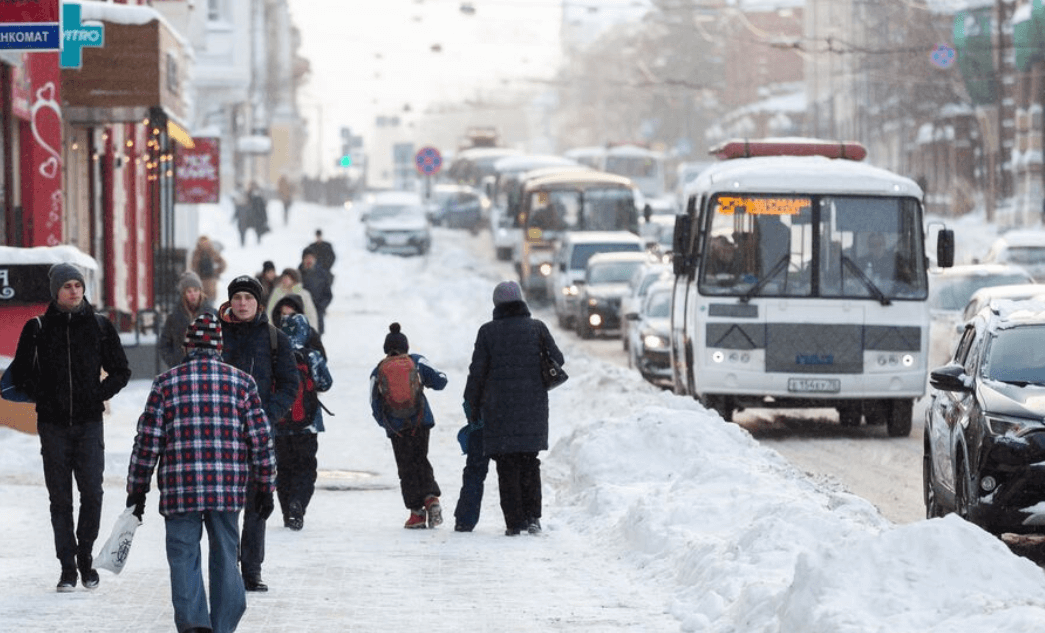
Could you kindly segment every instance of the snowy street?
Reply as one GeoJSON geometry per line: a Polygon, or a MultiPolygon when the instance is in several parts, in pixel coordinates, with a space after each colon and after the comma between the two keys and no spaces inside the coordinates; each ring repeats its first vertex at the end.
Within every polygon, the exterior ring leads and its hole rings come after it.
{"type": "MultiPolygon", "coordinates": [[[[229,206],[202,206],[201,231],[222,243],[228,265],[215,304],[225,300],[224,287],[234,276],[259,272],[263,260],[272,259],[278,270],[296,265],[318,226],[336,250],[334,297],[323,338],[335,386],[321,400],[333,412],[319,441],[320,482],[300,533],[283,528],[276,514],[269,522],[263,577],[271,591],[249,596],[240,631],[364,632],[431,631],[684,631],[725,633],[1022,632],[1045,628],[1045,572],[988,534],[954,517],[897,525],[881,515],[871,503],[831,483],[813,480],[738,425],[727,424],[694,401],[648,385],[634,371],[589,352],[578,338],[557,328],[552,313],[537,309],[565,354],[570,381],[551,395],[551,450],[543,454],[544,534],[506,537],[497,497],[496,474],[491,466],[480,521],[474,533],[454,533],[452,516],[464,460],[455,437],[464,422],[460,404],[476,329],[491,317],[493,286],[512,275],[509,265],[494,259],[488,236],[437,228],[427,257],[397,257],[366,252],[356,210],[297,203],[286,228],[277,201],[269,209],[272,232],[258,245],[252,232],[241,249],[229,206]],[[426,392],[436,417],[430,455],[442,493],[445,524],[434,530],[403,530],[407,512],[401,502],[391,445],[369,414],[368,379],[391,321],[400,322],[412,348],[450,377],[444,392],[426,392]]],[[[0,547],[0,620],[4,631],[165,632],[174,630],[158,490],[151,491],[126,569],[118,577],[102,570],[99,589],[56,594],[58,576],[37,437],[0,427],[0,526],[8,536],[0,547]]],[[[122,508],[129,453],[151,377],[138,376],[113,400],[106,421],[106,496],[97,551],[122,508]]]]}

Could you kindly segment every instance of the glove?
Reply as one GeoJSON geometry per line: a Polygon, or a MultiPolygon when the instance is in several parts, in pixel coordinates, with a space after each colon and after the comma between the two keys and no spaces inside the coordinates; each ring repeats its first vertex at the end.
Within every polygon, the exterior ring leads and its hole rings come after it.
{"type": "Polygon", "coordinates": [[[140,521],[142,520],[145,506],[146,497],[146,493],[142,492],[133,492],[128,494],[126,503],[126,507],[134,507],[133,515],[137,517],[140,521]]]}
{"type": "Polygon", "coordinates": [[[266,520],[270,517],[274,510],[274,501],[272,492],[259,491],[255,494],[254,505],[254,509],[256,513],[260,515],[263,520],[266,520]]]}

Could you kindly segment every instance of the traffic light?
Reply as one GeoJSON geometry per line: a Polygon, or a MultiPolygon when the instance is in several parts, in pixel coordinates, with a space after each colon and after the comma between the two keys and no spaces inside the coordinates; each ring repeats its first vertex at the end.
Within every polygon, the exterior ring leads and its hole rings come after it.
{"type": "Polygon", "coordinates": [[[343,154],[340,159],[340,167],[350,167],[352,163],[352,157],[348,154],[343,154]]]}

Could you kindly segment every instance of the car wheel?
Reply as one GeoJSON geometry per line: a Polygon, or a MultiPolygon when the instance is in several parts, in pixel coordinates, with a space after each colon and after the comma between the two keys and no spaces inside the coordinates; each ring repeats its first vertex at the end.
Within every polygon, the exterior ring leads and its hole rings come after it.
{"type": "Polygon", "coordinates": [[[887,432],[890,437],[904,437],[909,436],[912,428],[913,414],[913,401],[904,399],[898,399],[889,403],[887,419],[887,432]]]}
{"type": "Polygon", "coordinates": [[[727,396],[718,396],[708,395],[700,399],[706,408],[713,410],[719,414],[725,422],[733,422],[733,407],[731,399],[727,396]]]}
{"type": "Polygon", "coordinates": [[[927,442],[924,449],[923,460],[923,498],[926,510],[926,518],[930,519],[944,516],[946,513],[942,508],[938,500],[935,488],[936,484],[931,451],[927,442]]]}
{"type": "Polygon", "coordinates": [[[859,406],[855,405],[846,405],[848,406],[838,407],[838,412],[840,425],[844,427],[855,427],[859,426],[862,418],[862,412],[859,406]]]}

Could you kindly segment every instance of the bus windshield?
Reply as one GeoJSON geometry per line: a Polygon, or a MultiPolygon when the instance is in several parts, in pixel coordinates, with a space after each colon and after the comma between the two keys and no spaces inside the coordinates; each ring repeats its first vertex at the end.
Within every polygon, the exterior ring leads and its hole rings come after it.
{"type": "Polygon", "coordinates": [[[546,231],[589,230],[623,230],[638,232],[638,222],[632,190],[622,187],[606,187],[581,190],[539,190],[532,192],[529,206],[531,210],[527,219],[527,228],[538,228],[546,231]]]}
{"type": "Polygon", "coordinates": [[[928,295],[920,207],[914,198],[855,196],[729,194],[713,196],[706,210],[706,228],[700,252],[699,291],[706,295],[735,296],[746,299],[756,296],[876,299],[885,304],[894,299],[924,300],[928,295]]]}

